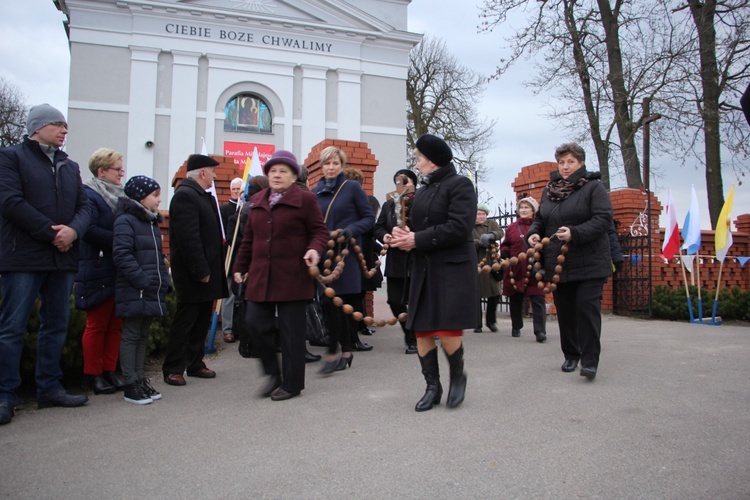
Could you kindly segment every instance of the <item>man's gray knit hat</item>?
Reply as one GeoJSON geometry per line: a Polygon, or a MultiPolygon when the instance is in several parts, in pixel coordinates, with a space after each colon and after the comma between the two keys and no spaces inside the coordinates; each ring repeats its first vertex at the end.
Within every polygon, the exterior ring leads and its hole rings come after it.
{"type": "Polygon", "coordinates": [[[60,122],[67,123],[65,116],[60,111],[48,104],[44,103],[31,107],[27,116],[26,125],[28,136],[32,136],[37,131],[47,125],[52,123],[56,123],[60,122]]]}

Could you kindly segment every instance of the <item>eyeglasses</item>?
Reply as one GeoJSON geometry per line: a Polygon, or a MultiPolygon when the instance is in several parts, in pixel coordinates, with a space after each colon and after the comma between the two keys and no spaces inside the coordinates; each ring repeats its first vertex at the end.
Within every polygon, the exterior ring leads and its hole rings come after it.
{"type": "Polygon", "coordinates": [[[125,173],[125,169],[121,167],[116,168],[112,167],[111,167],[106,170],[113,170],[119,173],[125,173]]]}
{"type": "Polygon", "coordinates": [[[51,125],[65,128],[67,131],[68,127],[68,124],[65,122],[54,122],[49,124],[51,125]]]}

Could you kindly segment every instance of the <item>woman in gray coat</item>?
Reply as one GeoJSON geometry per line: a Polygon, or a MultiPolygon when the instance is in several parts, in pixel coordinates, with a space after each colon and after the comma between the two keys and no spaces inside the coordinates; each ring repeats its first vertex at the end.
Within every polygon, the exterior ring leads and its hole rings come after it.
{"type": "Polygon", "coordinates": [[[464,369],[462,338],[463,329],[474,327],[477,323],[476,305],[478,301],[477,256],[472,235],[476,214],[476,195],[472,182],[464,176],[458,175],[451,161],[453,157],[450,147],[440,138],[427,134],[419,138],[416,144],[416,169],[420,171],[424,186],[417,191],[411,210],[412,228],[394,227],[390,246],[412,252],[411,274],[407,327],[415,330],[418,354],[427,386],[425,394],[415,407],[416,412],[428,410],[441,401],[442,389],[439,378],[437,351],[435,336],[439,337],[450,364],[450,387],[447,402],[449,408],[458,407],[463,402],[467,378],[464,369]]]}
{"type": "Polygon", "coordinates": [[[533,247],[544,237],[550,237],[549,243],[543,249],[545,281],[555,281],[554,275],[559,276],[556,289],[553,293],[560,331],[561,345],[565,360],[561,368],[563,372],[573,372],[581,360],[581,375],[592,381],[597,374],[601,345],[601,302],[603,286],[612,271],[608,232],[612,224],[613,212],[609,195],[601,182],[599,173],[588,172],[585,168],[585,151],[576,143],[567,143],[557,148],[555,155],[558,165],[558,171],[553,172],[543,194],[540,207],[528,232],[528,244],[533,247]],[[564,255],[560,273],[554,273],[564,244],[569,248],[564,255]]]}
{"type": "MultiPolygon", "coordinates": [[[[504,233],[495,220],[488,219],[489,209],[485,204],[478,204],[476,211],[476,221],[473,231],[473,237],[477,253],[477,260],[481,261],[485,257],[488,265],[492,265],[490,250],[492,243],[499,243],[504,233]]],[[[487,298],[486,313],[486,325],[491,332],[497,332],[496,319],[496,312],[501,293],[499,280],[496,273],[480,273],[479,278],[479,293],[481,298],[487,298]]],[[[481,316],[481,303],[477,302],[480,311],[479,322],[474,332],[478,333],[482,331],[481,316]]]]}

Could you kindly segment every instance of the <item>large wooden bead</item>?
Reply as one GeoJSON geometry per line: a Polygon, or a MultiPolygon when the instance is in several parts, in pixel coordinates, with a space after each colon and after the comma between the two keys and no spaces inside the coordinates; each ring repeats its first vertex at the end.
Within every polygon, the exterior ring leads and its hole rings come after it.
{"type": "Polygon", "coordinates": [[[398,319],[399,321],[404,322],[407,320],[408,316],[406,312],[402,312],[404,313],[399,314],[398,319]]]}
{"type": "Polygon", "coordinates": [[[562,266],[558,264],[554,269],[556,274],[560,274],[562,271],[562,266]]]}
{"type": "Polygon", "coordinates": [[[515,267],[518,263],[518,258],[516,257],[511,257],[510,260],[510,265],[515,267]]]}
{"type": "Polygon", "coordinates": [[[542,245],[548,245],[550,241],[550,238],[548,237],[546,237],[542,239],[541,242],[542,245]]]}
{"type": "Polygon", "coordinates": [[[386,321],[381,319],[382,320],[377,320],[375,323],[377,327],[384,327],[386,325],[386,321]]]}
{"type": "Polygon", "coordinates": [[[553,276],[552,281],[554,283],[558,283],[560,280],[560,276],[556,274],[556,275],[553,276]]]}
{"type": "Polygon", "coordinates": [[[318,267],[316,266],[312,266],[308,268],[308,271],[311,277],[316,278],[319,276],[320,276],[320,271],[318,267]]]}
{"type": "Polygon", "coordinates": [[[366,325],[371,326],[374,322],[374,318],[373,318],[369,316],[365,316],[363,319],[363,321],[366,325]]]}
{"type": "Polygon", "coordinates": [[[391,318],[387,320],[387,324],[392,326],[396,324],[398,322],[397,318],[393,317],[391,317],[391,318]]]}
{"type": "Polygon", "coordinates": [[[557,286],[555,283],[552,283],[551,285],[550,283],[549,290],[554,292],[556,290],[557,286]]]}
{"type": "Polygon", "coordinates": [[[569,249],[568,244],[563,244],[561,248],[561,252],[562,254],[566,254],[567,253],[569,249]]]}
{"type": "Polygon", "coordinates": [[[341,307],[344,305],[343,300],[339,297],[334,297],[332,300],[333,304],[337,307],[341,307]]]}
{"type": "Polygon", "coordinates": [[[485,273],[489,273],[491,270],[491,266],[487,265],[484,265],[482,268],[482,272],[485,273]]]}
{"type": "Polygon", "coordinates": [[[348,304],[344,304],[342,307],[343,313],[351,315],[354,311],[354,309],[352,305],[348,304]]]}
{"type": "Polygon", "coordinates": [[[357,311],[356,311],[352,313],[352,315],[353,319],[358,322],[363,320],[364,315],[361,312],[357,311]]]}
{"type": "Polygon", "coordinates": [[[537,288],[544,289],[546,291],[548,290],[545,287],[545,283],[542,281],[538,281],[537,286],[539,287],[537,288]]]}
{"type": "Polygon", "coordinates": [[[558,264],[560,264],[564,263],[566,259],[564,255],[560,254],[562,255],[558,255],[557,260],[558,264]]]}
{"type": "Polygon", "coordinates": [[[334,289],[330,287],[326,287],[324,291],[324,294],[329,298],[333,298],[335,295],[335,291],[334,289]]]}
{"type": "Polygon", "coordinates": [[[499,263],[495,262],[491,267],[491,270],[495,272],[496,272],[500,271],[502,267],[499,263]]]}
{"type": "Polygon", "coordinates": [[[542,273],[536,273],[535,277],[537,281],[541,283],[542,282],[544,277],[542,273]]]}

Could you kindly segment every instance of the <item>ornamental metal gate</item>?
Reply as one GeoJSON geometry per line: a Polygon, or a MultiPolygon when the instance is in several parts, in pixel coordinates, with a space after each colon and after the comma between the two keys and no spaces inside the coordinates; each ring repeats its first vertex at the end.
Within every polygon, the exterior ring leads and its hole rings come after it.
{"type": "Polygon", "coordinates": [[[619,239],[624,259],[624,263],[621,272],[615,274],[613,278],[613,308],[615,314],[651,316],[652,296],[651,261],[650,247],[651,241],[649,234],[641,235],[623,234],[619,239]]]}

